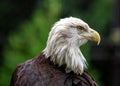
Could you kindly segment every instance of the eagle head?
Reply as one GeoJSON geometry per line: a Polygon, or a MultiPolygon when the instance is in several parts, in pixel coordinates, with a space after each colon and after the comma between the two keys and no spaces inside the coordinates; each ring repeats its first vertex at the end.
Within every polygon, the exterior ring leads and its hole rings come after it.
{"type": "Polygon", "coordinates": [[[58,64],[59,66],[64,65],[66,66],[66,69],[65,69],[67,73],[71,71],[72,71],[77,74],[82,74],[85,68],[87,68],[86,65],[87,64],[86,60],[83,55],[79,48],[80,46],[84,44],[89,40],[97,42],[98,45],[100,42],[100,36],[98,32],[90,28],[89,25],[82,20],[78,18],[73,17],[69,17],[67,18],[61,19],[57,22],[55,23],[50,32],[49,35],[46,48],[43,51],[45,55],[46,58],[51,58],[49,59],[55,63],[53,64],[58,64]]]}

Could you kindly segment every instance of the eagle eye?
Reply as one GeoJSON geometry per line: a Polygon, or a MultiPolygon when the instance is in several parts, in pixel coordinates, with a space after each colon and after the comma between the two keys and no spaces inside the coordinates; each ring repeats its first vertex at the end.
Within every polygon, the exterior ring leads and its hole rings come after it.
{"type": "Polygon", "coordinates": [[[86,31],[86,29],[85,28],[81,26],[77,26],[78,31],[79,30],[83,30],[86,31]]]}

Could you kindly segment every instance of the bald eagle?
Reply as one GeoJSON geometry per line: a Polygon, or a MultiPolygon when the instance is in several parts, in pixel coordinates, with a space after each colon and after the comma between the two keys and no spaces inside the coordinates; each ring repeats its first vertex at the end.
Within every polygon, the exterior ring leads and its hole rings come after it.
{"type": "Polygon", "coordinates": [[[37,56],[32,59],[28,60],[27,61],[23,63],[18,65],[15,70],[12,76],[11,82],[10,86],[97,86],[96,82],[90,74],[86,71],[87,67],[87,62],[80,49],[78,48],[87,42],[89,40],[97,42],[99,45],[100,41],[100,36],[98,32],[90,28],[89,25],[82,20],[78,18],[72,17],[68,17],[66,18],[60,19],[59,21],[55,23],[50,32],[49,35],[46,48],[37,56]]]}

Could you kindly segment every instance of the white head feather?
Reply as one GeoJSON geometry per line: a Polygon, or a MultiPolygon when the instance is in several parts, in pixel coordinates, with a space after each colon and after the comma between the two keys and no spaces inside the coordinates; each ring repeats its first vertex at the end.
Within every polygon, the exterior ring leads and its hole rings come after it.
{"type": "Polygon", "coordinates": [[[52,62],[53,61],[54,63],[60,65],[58,66],[65,65],[66,65],[66,72],[68,72],[72,71],[77,74],[82,74],[84,70],[86,67],[86,60],[81,52],[79,48],[80,46],[87,42],[87,40],[84,36],[80,35],[84,33],[87,31],[90,31],[87,29],[90,29],[87,23],[86,23],[80,19],[72,17],[68,17],[70,18],[66,18],[59,20],[61,21],[56,22],[55,24],[52,28],[49,34],[49,35],[46,48],[43,50],[45,51],[43,51],[47,59],[49,56],[52,62]]]}

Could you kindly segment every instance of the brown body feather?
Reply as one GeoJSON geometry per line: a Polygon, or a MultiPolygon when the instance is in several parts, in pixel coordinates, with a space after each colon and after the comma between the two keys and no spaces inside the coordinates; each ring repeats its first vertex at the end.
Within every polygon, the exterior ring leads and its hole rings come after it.
{"type": "Polygon", "coordinates": [[[35,58],[32,59],[27,61],[26,62],[21,64],[17,66],[16,70],[14,72],[12,77],[10,86],[97,86],[96,82],[94,80],[90,74],[88,72],[84,71],[82,75],[77,75],[72,72],[70,73],[65,73],[64,68],[65,67],[58,67],[58,66],[53,64],[53,62],[51,62],[49,58],[47,60],[43,54],[41,54],[35,58]]]}

